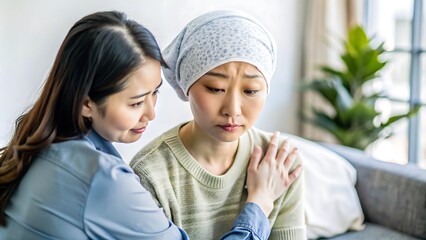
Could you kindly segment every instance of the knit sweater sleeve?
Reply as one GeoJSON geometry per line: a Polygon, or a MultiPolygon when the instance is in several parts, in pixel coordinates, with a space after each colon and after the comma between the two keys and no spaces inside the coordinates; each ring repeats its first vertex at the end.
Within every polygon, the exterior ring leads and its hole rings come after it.
{"type": "Polygon", "coordinates": [[[161,205],[159,201],[158,202],[158,197],[154,187],[152,184],[152,181],[150,181],[147,175],[139,168],[134,168],[135,173],[139,178],[140,183],[147,191],[151,193],[153,199],[157,205],[157,206],[161,207],[161,205]]]}
{"type": "MultiPolygon", "coordinates": [[[[303,173],[298,178],[291,186],[285,194],[279,199],[280,204],[276,205],[276,218],[274,223],[272,227],[270,239],[285,240],[306,240],[306,232],[304,218],[304,200],[303,196],[304,186],[304,178],[303,173]]],[[[298,159],[292,168],[294,168],[302,162],[298,159]]]]}
{"type": "MultiPolygon", "coordinates": [[[[161,192],[157,192],[158,188],[162,189],[162,186],[156,186],[159,182],[154,180],[157,178],[155,172],[151,170],[155,169],[165,169],[161,161],[153,162],[156,158],[160,158],[155,152],[148,154],[142,150],[134,157],[130,164],[130,165],[135,173],[139,178],[140,183],[147,191],[151,193],[153,199],[158,206],[163,209],[164,213],[168,213],[171,211],[168,209],[164,209],[164,205],[169,205],[160,201],[161,197],[163,193],[161,192]],[[151,163],[147,163],[147,161],[151,161],[151,163]]],[[[169,219],[171,218],[170,214],[166,214],[169,219]]]]}

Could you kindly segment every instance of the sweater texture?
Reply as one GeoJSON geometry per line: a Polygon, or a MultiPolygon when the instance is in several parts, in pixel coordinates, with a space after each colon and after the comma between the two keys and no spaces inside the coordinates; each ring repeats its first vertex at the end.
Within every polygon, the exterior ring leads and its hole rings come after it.
{"type": "MultiPolygon", "coordinates": [[[[265,154],[268,147],[272,134],[253,128],[240,137],[238,149],[233,164],[225,174],[218,176],[207,171],[193,158],[184,146],[179,137],[179,129],[185,124],[180,124],[158,137],[146,146],[133,158],[130,165],[140,178],[141,183],[153,196],[158,205],[162,207],[167,217],[177,225],[185,229],[191,239],[218,239],[232,228],[233,222],[246,203],[248,193],[245,187],[246,179],[246,171],[254,145],[260,146],[265,154]]],[[[278,200],[274,201],[274,208],[269,217],[272,229],[269,239],[290,240],[306,239],[303,204],[303,173],[278,200]]],[[[293,169],[302,162],[298,157],[291,168],[293,169]]],[[[280,141],[284,140],[283,136],[280,141]]]]}

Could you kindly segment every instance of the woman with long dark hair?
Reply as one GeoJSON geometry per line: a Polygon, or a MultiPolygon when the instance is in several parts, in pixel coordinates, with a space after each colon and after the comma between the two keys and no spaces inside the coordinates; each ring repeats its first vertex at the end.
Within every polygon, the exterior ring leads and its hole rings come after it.
{"type": "MultiPolygon", "coordinates": [[[[133,171],[122,159],[110,142],[130,143],[139,139],[150,121],[155,117],[154,107],[156,102],[158,89],[162,83],[161,66],[165,66],[160,50],[154,37],[147,29],[117,11],[94,13],[79,20],[70,30],[61,46],[41,94],[33,106],[16,121],[16,129],[9,144],[0,150],[0,239],[131,239],[135,238],[164,239],[188,239],[186,233],[168,220],[147,191],[142,187],[133,171]]],[[[283,182],[282,175],[287,154],[278,150],[274,141],[269,152],[260,163],[260,153],[255,151],[249,168],[248,185],[251,199],[242,210],[233,227],[225,238],[264,239],[269,235],[268,221],[262,209],[273,204],[276,195],[285,191],[287,187],[283,182]]]]}

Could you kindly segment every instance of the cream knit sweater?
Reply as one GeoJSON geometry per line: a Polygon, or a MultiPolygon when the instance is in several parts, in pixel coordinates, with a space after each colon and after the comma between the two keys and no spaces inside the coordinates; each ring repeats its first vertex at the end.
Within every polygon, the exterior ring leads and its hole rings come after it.
{"type": "MultiPolygon", "coordinates": [[[[162,207],[168,218],[187,232],[192,239],[217,239],[230,230],[233,222],[244,205],[247,197],[247,192],[245,188],[246,171],[252,150],[255,145],[260,145],[265,152],[272,134],[252,128],[240,138],[238,150],[233,165],[224,175],[217,176],[208,172],[191,156],[182,143],[178,134],[181,124],[166,132],[143,148],[133,159],[130,164],[140,179],[142,185],[151,192],[158,205],[162,207]]],[[[291,186],[274,204],[274,209],[269,217],[272,227],[270,239],[297,240],[306,239],[303,205],[303,173],[291,186]]],[[[299,164],[301,159],[296,159],[293,168],[299,164]]]]}

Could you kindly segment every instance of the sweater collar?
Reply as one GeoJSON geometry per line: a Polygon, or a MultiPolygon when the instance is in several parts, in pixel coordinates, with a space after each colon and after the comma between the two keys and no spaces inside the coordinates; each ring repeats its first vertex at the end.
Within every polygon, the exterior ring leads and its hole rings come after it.
{"type": "Polygon", "coordinates": [[[202,184],[211,188],[227,188],[234,185],[239,178],[245,179],[246,171],[253,147],[253,142],[252,142],[248,132],[244,133],[239,140],[239,145],[232,165],[225,174],[218,176],[210,173],[199,164],[197,160],[192,157],[181,141],[179,135],[179,129],[187,123],[183,123],[163,134],[163,139],[184,169],[202,184]]]}

